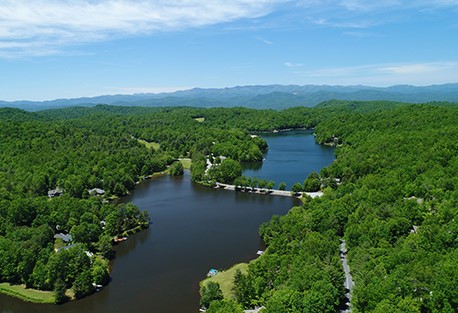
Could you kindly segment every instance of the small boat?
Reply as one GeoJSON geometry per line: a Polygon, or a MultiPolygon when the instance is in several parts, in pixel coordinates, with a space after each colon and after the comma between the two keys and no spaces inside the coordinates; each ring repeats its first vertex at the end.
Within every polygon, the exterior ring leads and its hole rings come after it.
{"type": "Polygon", "coordinates": [[[211,277],[216,275],[217,273],[218,275],[218,270],[214,269],[210,269],[210,270],[207,274],[208,277],[211,277]]]}
{"type": "Polygon", "coordinates": [[[127,237],[116,237],[118,238],[114,238],[114,242],[119,243],[117,242],[122,242],[127,240],[127,237]]]}
{"type": "Polygon", "coordinates": [[[93,286],[97,292],[102,290],[103,289],[103,285],[92,283],[93,286]]]}

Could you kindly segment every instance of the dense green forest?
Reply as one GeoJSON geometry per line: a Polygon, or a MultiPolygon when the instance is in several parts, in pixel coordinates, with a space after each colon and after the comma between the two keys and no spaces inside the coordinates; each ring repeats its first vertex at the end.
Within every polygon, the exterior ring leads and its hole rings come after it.
{"type": "MultiPolygon", "coordinates": [[[[318,142],[340,144],[336,151],[337,161],[321,171],[321,178],[341,178],[341,184],[332,188],[327,186],[323,197],[307,201],[300,207],[293,208],[286,216],[276,217],[261,227],[260,234],[269,247],[261,257],[250,264],[247,275],[239,275],[234,279],[237,301],[247,307],[266,305],[266,312],[336,312],[344,296],[342,272],[338,254],[339,238],[346,239],[349,250],[349,260],[355,284],[352,306],[354,312],[457,312],[458,263],[457,246],[458,226],[457,222],[458,210],[458,107],[434,105],[395,106],[375,109],[360,103],[345,103],[347,109],[320,122],[315,129],[318,142]]],[[[328,107],[336,111],[341,111],[343,103],[328,107]]]]}
{"type": "Polygon", "coordinates": [[[108,261],[113,255],[112,238],[149,226],[149,215],[132,205],[112,205],[107,199],[128,194],[139,181],[156,172],[168,171],[173,175],[180,175],[184,167],[176,160],[182,156],[195,160],[193,167],[194,180],[206,183],[212,180],[228,181],[239,175],[239,161],[260,161],[267,146],[264,140],[249,135],[249,128],[257,129],[259,123],[283,127],[289,118],[287,112],[283,117],[269,111],[267,121],[263,121],[262,112],[240,108],[231,110],[187,108],[148,108],[114,107],[101,105],[93,108],[80,107],[31,113],[15,109],[0,109],[0,235],[0,282],[23,284],[28,288],[55,291],[57,303],[66,300],[65,291],[70,288],[77,299],[95,291],[93,284],[103,285],[109,282],[108,261]],[[206,173],[206,155],[211,155],[214,166],[206,173]],[[204,160],[204,166],[199,168],[200,160],[204,160]],[[222,162],[219,156],[227,157],[222,162]]]}
{"type": "Polygon", "coordinates": [[[92,283],[104,284],[109,281],[107,259],[112,258],[111,240],[129,229],[148,226],[149,217],[133,205],[113,205],[105,199],[126,194],[141,180],[154,173],[168,170],[179,174],[183,169],[174,162],[180,158],[192,158],[191,174],[194,181],[206,183],[214,181],[233,182],[241,173],[239,161],[262,161],[262,151],[267,149],[265,141],[250,134],[257,132],[294,128],[315,128],[317,142],[336,145],[336,162],[305,180],[303,190],[324,188],[324,197],[304,200],[303,206],[294,207],[286,216],[275,217],[260,228],[260,235],[268,246],[266,252],[249,266],[248,274],[237,273],[235,281],[236,299],[211,302],[209,312],[227,312],[264,305],[267,312],[336,312],[345,302],[344,278],[339,255],[339,240],[345,238],[349,251],[348,256],[355,284],[352,306],[354,312],[456,312],[458,295],[457,217],[458,213],[458,105],[435,103],[424,105],[384,102],[329,101],[314,108],[297,107],[281,111],[238,108],[155,108],[98,106],[91,108],[80,107],[31,113],[13,109],[0,109],[0,282],[8,282],[44,290],[54,290],[59,303],[64,290],[71,288],[77,298],[93,292],[92,283]],[[73,235],[72,245],[53,236],[61,232],[73,235]],[[63,191],[61,196],[50,198],[47,192],[58,189],[63,191]],[[98,196],[89,193],[92,188],[104,189],[104,196],[98,196]],[[207,171],[207,158],[213,165],[207,171]]]}

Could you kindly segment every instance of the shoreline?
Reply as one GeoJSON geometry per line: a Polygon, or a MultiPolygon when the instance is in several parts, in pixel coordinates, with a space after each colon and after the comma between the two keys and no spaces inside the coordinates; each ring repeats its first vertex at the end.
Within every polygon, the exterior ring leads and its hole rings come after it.
{"type": "Polygon", "coordinates": [[[282,196],[300,198],[305,194],[311,197],[311,198],[320,197],[323,195],[323,191],[313,192],[302,192],[294,194],[292,191],[285,190],[269,189],[271,190],[263,189],[258,188],[253,191],[250,186],[244,190],[240,186],[240,189],[234,185],[226,184],[221,183],[217,182],[214,188],[219,189],[233,191],[248,193],[263,195],[282,196]]]}
{"type": "Polygon", "coordinates": [[[19,299],[23,301],[38,304],[55,304],[55,297],[53,291],[44,291],[30,288],[26,288],[24,284],[15,285],[5,282],[0,283],[0,293],[9,296],[19,299]]]}
{"type": "Polygon", "coordinates": [[[258,135],[256,134],[275,134],[287,132],[292,131],[312,131],[315,129],[313,128],[298,127],[294,127],[292,128],[276,129],[264,131],[250,131],[249,130],[250,134],[258,135]]]}

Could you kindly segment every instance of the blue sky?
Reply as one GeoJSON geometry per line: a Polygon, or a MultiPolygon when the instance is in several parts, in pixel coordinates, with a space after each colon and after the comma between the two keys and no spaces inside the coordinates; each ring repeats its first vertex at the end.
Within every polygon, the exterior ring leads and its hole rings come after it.
{"type": "Polygon", "coordinates": [[[301,0],[154,0],[0,0],[0,100],[40,100],[102,95],[169,91],[199,87],[205,88],[263,84],[307,84],[388,86],[398,84],[426,85],[458,82],[458,0],[379,0],[301,0]]]}

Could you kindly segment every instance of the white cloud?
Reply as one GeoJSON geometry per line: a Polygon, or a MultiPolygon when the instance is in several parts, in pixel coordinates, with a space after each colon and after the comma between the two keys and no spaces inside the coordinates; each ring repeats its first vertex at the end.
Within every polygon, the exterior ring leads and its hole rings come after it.
{"type": "Polygon", "coordinates": [[[304,65],[301,63],[295,63],[289,62],[285,62],[284,65],[288,67],[301,67],[304,65]]]}
{"type": "Polygon", "coordinates": [[[368,0],[323,0],[319,1],[309,0],[301,0],[298,5],[302,7],[307,15],[306,18],[311,24],[332,28],[363,29],[386,24],[392,24],[401,23],[407,19],[416,19],[421,14],[427,13],[432,15],[436,11],[451,10],[458,9],[458,0],[420,0],[416,1],[406,0],[382,0],[378,1],[368,0]]]}
{"type": "Polygon", "coordinates": [[[264,39],[265,38],[259,37],[256,39],[268,45],[272,45],[273,43],[272,41],[264,39]]]}
{"type": "Polygon", "coordinates": [[[377,86],[388,86],[398,84],[426,85],[443,83],[458,82],[458,61],[451,61],[447,62],[418,63],[412,64],[372,64],[359,66],[345,67],[308,69],[307,71],[297,72],[298,75],[311,79],[316,83],[335,84],[347,85],[358,84],[377,86]]]}
{"type": "Polygon", "coordinates": [[[340,3],[341,6],[350,11],[361,11],[365,12],[377,10],[385,8],[400,6],[402,5],[402,1],[392,0],[372,1],[374,0],[342,0],[340,3]]]}
{"type": "MultiPolygon", "coordinates": [[[[308,18],[312,25],[324,27],[356,29],[366,29],[381,24],[397,22],[397,17],[401,20],[413,12],[425,10],[458,9],[458,0],[382,0],[378,1],[368,0],[194,0],[0,0],[0,57],[60,53],[67,47],[137,35],[145,35],[157,32],[172,31],[247,20],[263,20],[258,23],[233,24],[234,29],[257,28],[266,27],[271,28],[282,27],[289,23],[293,24],[308,18]],[[260,19],[269,15],[275,13],[277,20],[260,19]]],[[[260,40],[269,45],[270,40],[260,40]]]]}
{"type": "Polygon", "coordinates": [[[249,18],[258,18],[271,12],[277,4],[285,1],[279,0],[235,0],[231,1],[217,0],[196,0],[192,1],[182,0],[77,0],[0,0],[0,53],[4,55],[12,55],[32,53],[40,49],[44,52],[58,49],[63,46],[83,44],[136,34],[149,34],[154,32],[176,30],[199,27],[249,18]]]}
{"type": "Polygon", "coordinates": [[[449,66],[445,64],[439,64],[435,63],[429,64],[408,64],[404,65],[392,66],[382,67],[378,69],[379,71],[389,73],[387,74],[404,75],[422,75],[432,73],[436,71],[445,69],[449,66]]]}

